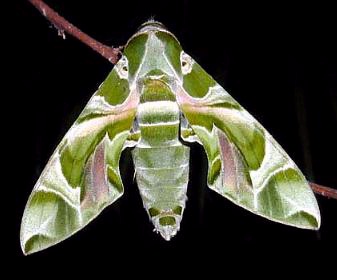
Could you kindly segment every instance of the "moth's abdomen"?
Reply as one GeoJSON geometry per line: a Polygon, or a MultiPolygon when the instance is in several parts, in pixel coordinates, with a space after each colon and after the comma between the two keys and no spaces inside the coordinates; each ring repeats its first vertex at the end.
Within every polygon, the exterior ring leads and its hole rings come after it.
{"type": "Polygon", "coordinates": [[[179,130],[180,122],[179,109],[177,103],[173,101],[153,101],[140,104],[137,114],[137,120],[139,124],[141,138],[133,151],[133,157],[136,173],[136,178],[140,193],[142,197],[144,205],[157,231],[167,240],[176,234],[179,229],[180,223],[185,205],[189,170],[189,148],[181,144],[179,140],[179,130]]]}

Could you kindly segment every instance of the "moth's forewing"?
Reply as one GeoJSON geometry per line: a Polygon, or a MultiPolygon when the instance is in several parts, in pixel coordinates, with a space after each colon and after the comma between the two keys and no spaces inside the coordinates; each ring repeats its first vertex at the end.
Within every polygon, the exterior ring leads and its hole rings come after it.
{"type": "Polygon", "coordinates": [[[85,226],[93,219],[107,206],[112,203],[123,194],[123,186],[119,171],[119,159],[126,140],[129,135],[135,117],[138,100],[138,95],[130,89],[129,82],[123,70],[127,62],[121,59],[88,103],[77,120],[67,133],[51,157],[34,188],[26,206],[22,220],[20,237],[22,249],[26,255],[49,247],[67,238],[85,226]]]}
{"type": "Polygon", "coordinates": [[[227,198],[236,204],[254,213],[278,222],[297,227],[311,229],[318,229],[320,225],[320,214],[316,199],[309,185],[304,176],[287,154],[259,122],[255,119],[218,84],[187,54],[182,53],[181,58],[185,63],[184,75],[181,89],[177,93],[177,99],[183,113],[204,147],[207,154],[209,163],[208,180],[208,187],[227,198]]]}

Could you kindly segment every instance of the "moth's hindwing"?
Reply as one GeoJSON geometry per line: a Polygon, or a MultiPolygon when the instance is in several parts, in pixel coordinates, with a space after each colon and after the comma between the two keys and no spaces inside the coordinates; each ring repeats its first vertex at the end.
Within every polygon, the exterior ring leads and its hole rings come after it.
{"type": "Polygon", "coordinates": [[[209,166],[208,177],[208,187],[240,206],[254,213],[278,222],[302,228],[317,229],[320,225],[320,212],[314,195],[304,176],[295,164],[286,153],[267,131],[219,85],[187,54],[182,53],[181,58],[183,62],[183,73],[182,88],[176,95],[181,109],[195,133],[204,147],[208,157],[209,166]]]}
{"type": "Polygon", "coordinates": [[[42,250],[63,240],[82,228],[98,215],[105,207],[112,203],[123,194],[123,186],[119,171],[119,159],[126,140],[129,134],[135,117],[138,100],[138,96],[130,91],[129,83],[127,77],[123,72],[125,60],[121,59],[88,103],[74,124],[67,133],[53,154],[34,188],[26,206],[22,221],[20,238],[23,252],[27,254],[42,250]]]}

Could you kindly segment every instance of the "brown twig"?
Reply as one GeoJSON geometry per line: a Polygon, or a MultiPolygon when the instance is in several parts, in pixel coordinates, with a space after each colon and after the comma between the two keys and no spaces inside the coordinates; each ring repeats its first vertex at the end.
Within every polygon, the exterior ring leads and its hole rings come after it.
{"type": "MultiPolygon", "coordinates": [[[[52,9],[41,0],[28,0],[31,4],[35,6],[56,28],[60,36],[64,37],[64,32],[66,32],[79,40],[88,46],[108,60],[114,64],[118,61],[119,57],[122,47],[117,48],[113,48],[105,45],[97,41],[91,37],[84,33],[61,16],[52,9]]],[[[310,182],[309,184],[314,192],[325,197],[337,199],[337,190],[335,189],[323,186],[310,182]]]]}
{"type": "Polygon", "coordinates": [[[337,190],[335,189],[320,185],[315,183],[309,182],[309,184],[313,191],[318,194],[329,198],[337,199],[337,190]]]}
{"type": "Polygon", "coordinates": [[[83,32],[65,19],[47,5],[41,0],[28,0],[31,4],[35,6],[42,14],[45,17],[53,24],[58,31],[59,35],[60,35],[64,38],[64,34],[65,32],[69,34],[79,40],[83,43],[88,46],[108,60],[113,64],[114,64],[118,61],[120,52],[122,47],[117,48],[113,48],[105,45],[97,41],[83,32]]]}

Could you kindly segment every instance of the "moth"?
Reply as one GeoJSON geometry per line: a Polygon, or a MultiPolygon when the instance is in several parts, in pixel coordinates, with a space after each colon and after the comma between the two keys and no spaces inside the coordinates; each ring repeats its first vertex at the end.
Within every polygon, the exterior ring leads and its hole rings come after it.
{"type": "Polygon", "coordinates": [[[189,171],[189,147],[185,142],[197,142],[203,146],[208,158],[208,187],[236,204],[256,214],[276,222],[307,229],[318,229],[320,225],[320,214],[316,199],[304,176],[287,154],[266,130],[206,72],[193,58],[183,51],[176,37],[159,22],[151,21],[145,23],[129,40],[120,59],[106,79],[100,86],[54,152],[37,182],[30,196],[23,215],[20,236],[21,246],[24,253],[29,254],[45,249],[69,237],[84,227],[108,206],[123,195],[124,189],[119,169],[120,155],[126,147],[132,148],[132,155],[137,183],[144,207],[157,232],[168,242],[178,232],[185,208],[189,171]]]}

